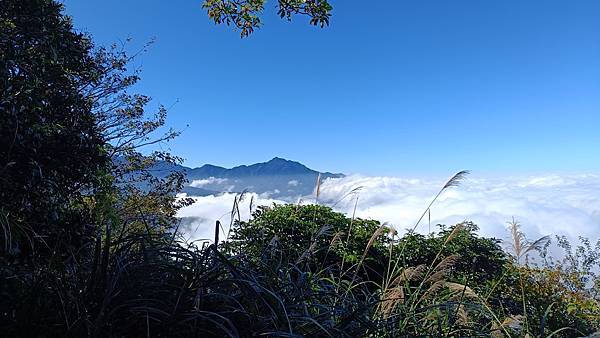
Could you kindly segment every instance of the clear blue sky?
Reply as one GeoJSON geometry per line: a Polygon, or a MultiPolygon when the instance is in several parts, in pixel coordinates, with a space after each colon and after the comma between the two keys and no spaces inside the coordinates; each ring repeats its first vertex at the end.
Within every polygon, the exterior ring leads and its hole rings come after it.
{"type": "Polygon", "coordinates": [[[320,29],[308,25],[306,18],[298,17],[290,23],[275,16],[270,0],[263,27],[248,39],[240,39],[237,31],[210,23],[198,0],[170,1],[64,0],[68,14],[72,15],[77,28],[91,33],[102,45],[132,37],[136,46],[154,37],[157,43],[139,60],[144,72],[138,90],[154,97],[155,101],[172,107],[168,124],[185,132],[171,146],[173,152],[186,158],[187,165],[195,166],[210,163],[226,166],[263,161],[275,156],[298,160],[315,169],[368,174],[444,174],[460,169],[498,173],[521,173],[547,171],[598,171],[600,167],[600,0],[497,0],[491,1],[469,0],[331,0],[334,10],[330,28],[320,29]]]}

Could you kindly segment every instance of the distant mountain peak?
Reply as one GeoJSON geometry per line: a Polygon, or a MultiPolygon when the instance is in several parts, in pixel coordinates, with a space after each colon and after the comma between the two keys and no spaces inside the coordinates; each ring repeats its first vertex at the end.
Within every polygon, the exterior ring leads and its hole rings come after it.
{"type": "Polygon", "coordinates": [[[293,175],[314,174],[318,172],[308,168],[301,163],[278,157],[276,157],[266,162],[258,163],[250,165],[243,165],[231,169],[231,173],[235,175],[248,176],[260,176],[283,175],[293,175]]]}
{"type": "Polygon", "coordinates": [[[266,162],[262,163],[256,163],[259,164],[267,164],[271,165],[290,164],[299,165],[305,167],[305,166],[298,162],[279,157],[275,157],[270,160],[266,162]]]}
{"type": "Polygon", "coordinates": [[[275,157],[266,162],[238,166],[231,168],[226,168],[210,164],[206,164],[200,167],[190,168],[183,166],[161,167],[160,175],[165,175],[175,169],[184,171],[190,184],[182,190],[192,196],[204,196],[228,192],[234,192],[249,191],[259,193],[266,193],[274,197],[292,200],[300,196],[312,195],[318,175],[323,179],[344,177],[344,174],[335,174],[328,172],[320,172],[309,168],[298,162],[279,157],[275,157]]]}
{"type": "MultiPolygon", "coordinates": [[[[201,167],[188,170],[188,174],[193,177],[234,177],[257,176],[271,176],[294,175],[319,175],[318,171],[309,168],[299,162],[290,160],[277,156],[266,162],[257,163],[249,165],[240,165],[229,169],[209,164],[206,164],[201,167]]],[[[344,175],[327,173],[320,173],[325,176],[332,176],[339,177],[344,175]]]]}

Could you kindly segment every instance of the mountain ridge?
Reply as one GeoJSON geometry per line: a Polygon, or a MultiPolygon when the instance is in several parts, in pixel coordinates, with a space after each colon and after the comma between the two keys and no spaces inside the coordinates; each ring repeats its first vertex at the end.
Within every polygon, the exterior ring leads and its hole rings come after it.
{"type": "Polygon", "coordinates": [[[341,173],[321,172],[311,169],[299,162],[277,157],[265,162],[256,163],[249,165],[239,165],[231,168],[227,168],[210,164],[205,164],[200,167],[192,168],[183,166],[188,174],[195,176],[222,177],[254,176],[271,175],[289,175],[320,174],[324,176],[337,178],[345,176],[341,173]]]}
{"type": "Polygon", "coordinates": [[[312,194],[318,177],[325,179],[346,177],[342,173],[320,172],[312,169],[299,162],[289,160],[279,157],[275,157],[269,161],[245,165],[240,165],[229,168],[208,164],[194,168],[178,165],[170,169],[164,168],[163,174],[175,170],[183,171],[186,175],[189,182],[182,191],[191,196],[202,196],[217,195],[223,193],[236,193],[247,191],[282,199],[291,200],[298,197],[312,194]]]}

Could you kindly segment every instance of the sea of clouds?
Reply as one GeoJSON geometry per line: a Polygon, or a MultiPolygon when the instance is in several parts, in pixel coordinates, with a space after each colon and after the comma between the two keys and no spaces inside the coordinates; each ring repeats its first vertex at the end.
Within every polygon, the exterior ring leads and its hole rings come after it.
{"type": "MultiPolygon", "coordinates": [[[[478,224],[481,235],[508,240],[507,222],[514,219],[522,224],[522,229],[531,240],[544,235],[564,235],[574,241],[580,236],[588,237],[595,242],[600,236],[600,175],[594,174],[548,175],[503,177],[487,177],[469,176],[458,186],[446,190],[433,205],[430,212],[417,227],[417,231],[424,233],[436,229],[435,224],[453,224],[468,220],[478,224]]],[[[356,216],[387,222],[400,232],[413,227],[446,180],[391,177],[375,177],[353,175],[342,178],[325,180],[320,187],[319,203],[332,206],[336,210],[351,215],[356,204],[356,216]]],[[[217,196],[194,197],[196,203],[179,211],[179,216],[183,218],[183,229],[190,240],[214,239],[215,220],[220,220],[223,225],[221,238],[226,238],[235,194],[225,193],[217,196]]],[[[289,197],[286,201],[270,199],[268,194],[248,194],[240,204],[240,210],[243,220],[250,216],[250,200],[253,206],[288,202],[301,203],[315,203],[315,196],[289,197]]]]}

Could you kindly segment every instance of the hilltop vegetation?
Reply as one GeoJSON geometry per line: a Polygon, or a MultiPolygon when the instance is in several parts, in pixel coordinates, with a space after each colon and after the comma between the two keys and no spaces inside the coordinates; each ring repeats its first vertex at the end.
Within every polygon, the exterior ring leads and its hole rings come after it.
{"type": "MultiPolygon", "coordinates": [[[[594,246],[588,241],[574,249],[562,238],[556,240],[566,253],[558,261],[547,254],[548,238],[527,242],[516,223],[512,223],[513,249],[505,252],[497,239],[479,237],[473,222],[441,227],[429,236],[415,233],[398,234],[390,225],[347,216],[320,205],[278,205],[256,208],[250,220],[240,220],[238,198],[231,213],[235,221],[229,238],[220,244],[186,243],[179,234],[176,212],[191,201],[175,198],[186,180],[181,172],[158,177],[150,171],[158,163],[179,164],[179,159],[164,151],[142,154],[142,147],[169,140],[178,134],[172,130],[161,132],[167,114],[163,107],[153,114],[146,110],[150,97],[130,92],[140,76],[127,68],[131,58],[118,47],[95,47],[90,37],[74,31],[69,19],[62,14],[60,4],[51,0],[2,0],[0,8],[0,277],[0,331],[5,337],[53,336],[161,336],[240,337],[261,336],[308,337],[489,336],[578,336],[600,331],[600,280],[596,274],[600,266],[600,242],[594,246]],[[530,263],[528,253],[541,254],[536,264],[530,263]]],[[[457,184],[459,179],[450,181],[444,188],[457,184]]]]}

